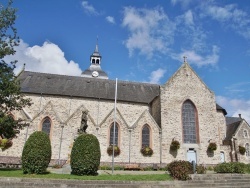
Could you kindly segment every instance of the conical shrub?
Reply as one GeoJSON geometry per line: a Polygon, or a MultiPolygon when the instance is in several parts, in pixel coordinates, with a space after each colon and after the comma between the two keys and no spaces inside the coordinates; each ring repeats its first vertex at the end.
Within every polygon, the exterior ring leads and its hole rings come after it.
{"type": "Polygon", "coordinates": [[[72,148],[71,154],[71,158],[70,162],[72,171],[71,170],[71,174],[80,175],[98,175],[97,171],[100,164],[100,159],[101,155],[100,150],[100,145],[98,140],[95,135],[89,134],[81,134],[75,141],[72,148]]]}
{"type": "Polygon", "coordinates": [[[26,174],[26,173],[33,174],[41,174],[45,173],[51,159],[51,145],[49,137],[47,134],[41,131],[37,131],[37,132],[32,133],[26,142],[22,153],[22,165],[23,173],[26,174]]]}

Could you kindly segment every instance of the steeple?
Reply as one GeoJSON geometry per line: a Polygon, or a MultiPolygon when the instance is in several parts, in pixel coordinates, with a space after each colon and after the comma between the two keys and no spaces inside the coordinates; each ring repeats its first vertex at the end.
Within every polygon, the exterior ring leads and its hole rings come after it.
{"type": "Polygon", "coordinates": [[[90,56],[90,67],[84,71],[82,72],[81,76],[84,77],[91,77],[95,78],[108,79],[108,77],[106,73],[101,69],[101,65],[100,67],[102,57],[99,52],[98,43],[98,37],[96,43],[96,44],[94,52],[90,56]]]}
{"type": "Polygon", "coordinates": [[[101,62],[101,58],[102,58],[99,52],[98,47],[98,37],[97,39],[96,46],[94,51],[92,55],[90,56],[90,60],[91,64],[95,64],[98,65],[99,64],[100,66],[101,62]]]}

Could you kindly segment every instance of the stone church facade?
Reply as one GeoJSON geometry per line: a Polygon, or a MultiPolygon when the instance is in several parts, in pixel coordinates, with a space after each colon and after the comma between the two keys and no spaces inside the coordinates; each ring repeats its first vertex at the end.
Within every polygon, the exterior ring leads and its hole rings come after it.
{"type": "Polygon", "coordinates": [[[87,114],[87,133],[93,134],[98,138],[101,148],[101,163],[112,163],[112,157],[108,155],[107,148],[113,144],[113,135],[115,135],[115,143],[120,149],[120,154],[114,158],[115,163],[122,164],[136,163],[146,165],[156,164],[161,165],[167,164],[174,160],[185,160],[194,161],[199,164],[214,165],[223,162],[238,161],[249,163],[250,159],[249,136],[250,131],[249,124],[241,117],[236,118],[226,117],[227,111],[215,103],[215,95],[200,78],[185,60],[181,66],[169,80],[163,85],[136,82],[122,81],[117,81],[117,98],[116,109],[114,104],[116,81],[108,79],[108,75],[101,69],[101,58],[97,45],[94,52],[90,57],[90,67],[84,71],[81,76],[69,76],[32,72],[23,70],[18,76],[21,83],[21,89],[24,94],[33,101],[33,105],[18,112],[13,112],[14,118],[23,118],[30,125],[22,130],[17,138],[13,139],[13,146],[7,150],[0,152],[1,162],[11,159],[16,160],[20,159],[23,147],[30,134],[36,131],[46,131],[50,137],[52,148],[52,162],[69,162],[71,150],[74,140],[78,135],[78,131],[81,125],[82,116],[83,112],[87,114]],[[140,151],[142,147],[148,145],[153,151],[153,156],[144,156],[140,151]],[[176,151],[171,151],[170,146],[173,140],[180,142],[180,148],[176,151]],[[209,143],[216,143],[217,149],[212,152],[208,151],[209,143]],[[239,146],[245,147],[247,152],[243,155],[239,153],[239,146]]]}

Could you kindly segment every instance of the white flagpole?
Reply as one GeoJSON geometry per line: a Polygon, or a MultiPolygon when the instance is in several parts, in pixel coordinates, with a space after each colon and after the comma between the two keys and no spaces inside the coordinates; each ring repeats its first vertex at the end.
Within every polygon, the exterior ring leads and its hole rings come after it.
{"type": "Polygon", "coordinates": [[[115,143],[115,135],[116,131],[115,133],[116,129],[115,131],[116,123],[116,108],[117,94],[117,79],[116,77],[115,90],[115,97],[114,112],[114,122],[113,127],[114,125],[113,138],[113,146],[112,161],[112,175],[114,171],[114,149],[116,144],[119,145],[117,144],[119,143],[115,143]]]}

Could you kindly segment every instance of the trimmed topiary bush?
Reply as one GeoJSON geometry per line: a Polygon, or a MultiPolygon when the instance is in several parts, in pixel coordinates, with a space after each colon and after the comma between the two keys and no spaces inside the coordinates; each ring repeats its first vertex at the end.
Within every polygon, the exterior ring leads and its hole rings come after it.
{"type": "Polygon", "coordinates": [[[32,133],[26,142],[22,153],[22,165],[23,173],[26,174],[26,173],[33,174],[33,173],[37,174],[41,174],[45,173],[51,159],[51,146],[49,137],[45,132],[39,131],[35,131],[37,132],[32,133]]]}
{"type": "Polygon", "coordinates": [[[246,165],[244,163],[236,162],[231,162],[227,163],[222,163],[215,166],[214,171],[218,173],[244,173],[246,169],[246,165]]]}
{"type": "Polygon", "coordinates": [[[89,134],[82,134],[75,140],[71,153],[71,158],[70,162],[72,171],[71,170],[71,174],[78,175],[97,175],[97,171],[100,164],[100,156],[101,158],[100,145],[98,140],[95,135],[89,134]]]}
{"type": "Polygon", "coordinates": [[[190,174],[192,174],[192,165],[191,163],[187,161],[180,160],[178,161],[174,161],[170,163],[169,164],[167,168],[170,174],[174,179],[181,180],[187,180],[191,179],[189,175],[190,174]]]}

